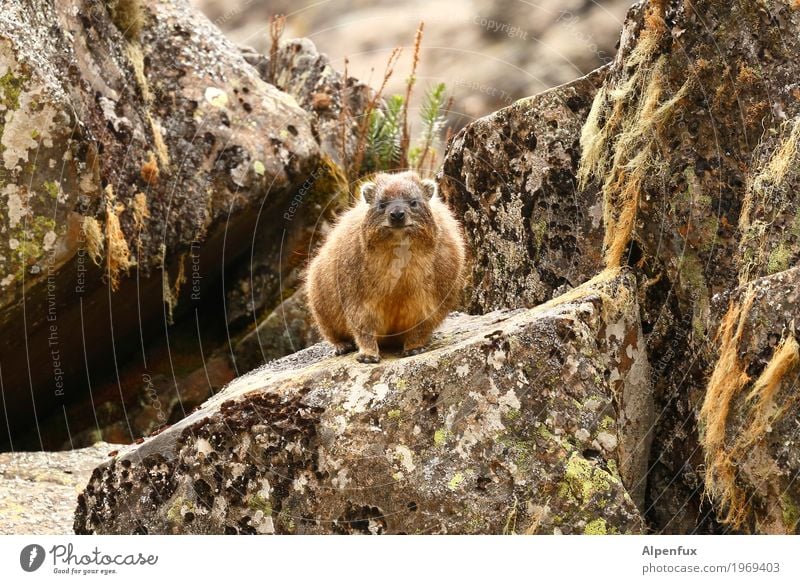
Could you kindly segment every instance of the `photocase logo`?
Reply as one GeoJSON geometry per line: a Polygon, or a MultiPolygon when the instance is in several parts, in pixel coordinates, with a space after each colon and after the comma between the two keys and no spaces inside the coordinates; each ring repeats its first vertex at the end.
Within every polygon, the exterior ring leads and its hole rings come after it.
{"type": "Polygon", "coordinates": [[[24,547],[20,554],[20,564],[23,570],[27,572],[33,572],[41,567],[45,559],[45,551],[43,547],[37,544],[32,544],[24,547]]]}

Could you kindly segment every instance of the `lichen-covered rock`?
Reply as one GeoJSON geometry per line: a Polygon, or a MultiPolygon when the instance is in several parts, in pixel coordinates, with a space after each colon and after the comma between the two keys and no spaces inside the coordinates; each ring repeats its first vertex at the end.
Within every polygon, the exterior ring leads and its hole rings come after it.
{"type": "Polygon", "coordinates": [[[144,0],[127,3],[129,10],[116,10],[116,3],[79,0],[30,2],[15,0],[4,3],[0,18],[0,300],[0,350],[6,394],[7,415],[16,430],[34,428],[39,416],[84,394],[92,376],[113,369],[114,358],[123,359],[139,349],[141,341],[173,319],[174,311],[196,306],[194,295],[213,288],[223,268],[249,246],[257,211],[281,214],[321,157],[308,116],[292,97],[267,84],[212,24],[183,1],[144,0]]]}
{"type": "Polygon", "coordinates": [[[792,176],[797,168],[795,123],[800,107],[797,64],[800,60],[800,14],[793,2],[739,3],[705,0],[689,5],[681,0],[647,0],[632,7],[620,40],[620,49],[593,104],[581,134],[580,184],[588,188],[595,184],[602,192],[605,232],[603,247],[606,266],[634,265],[639,273],[642,323],[653,368],[658,420],[648,492],[649,521],[656,531],[706,533],[720,529],[704,494],[704,463],[698,438],[695,404],[702,400],[713,360],[712,297],[764,274],[787,269],[800,255],[793,228],[797,204],[792,202],[792,176]]]}
{"type": "Polygon", "coordinates": [[[715,354],[717,358],[700,414],[703,423],[701,435],[706,457],[706,487],[719,505],[720,515],[732,528],[747,532],[797,534],[800,517],[800,437],[797,430],[800,417],[800,385],[800,353],[795,326],[800,320],[800,267],[753,281],[753,283],[716,298],[715,306],[719,325],[715,354]]]}
{"type": "Polygon", "coordinates": [[[264,364],[308,347],[322,340],[321,336],[315,326],[308,305],[305,289],[301,288],[284,301],[252,331],[245,336],[235,345],[233,357],[240,371],[247,372],[257,368],[264,364]]]}
{"type": "Polygon", "coordinates": [[[535,309],[495,312],[482,316],[452,316],[424,354],[402,359],[389,357],[376,366],[358,364],[352,356],[332,357],[330,347],[320,344],[240,378],[183,421],[97,468],[77,504],[76,533],[641,533],[645,525],[629,492],[639,492],[645,476],[652,403],[633,275],[611,271],[558,300],[535,309]]]}
{"type": "Polygon", "coordinates": [[[605,69],[600,69],[581,79],[523,100],[470,124],[457,135],[449,146],[440,176],[441,190],[463,222],[473,263],[472,280],[465,301],[468,311],[480,313],[500,308],[532,307],[549,299],[557,292],[579,285],[602,270],[603,204],[596,187],[578,188],[576,178],[580,156],[580,134],[595,93],[605,78],[605,69]]]}
{"type": "Polygon", "coordinates": [[[97,443],[92,447],[56,453],[30,452],[0,453],[0,535],[34,534],[39,535],[67,535],[72,533],[74,518],[73,510],[78,494],[97,465],[108,459],[108,455],[120,447],[105,443],[97,443]]]}
{"type": "Polygon", "coordinates": [[[756,278],[779,272],[797,264],[800,257],[800,203],[796,194],[800,191],[800,114],[786,121],[780,127],[764,135],[755,154],[739,221],[740,234],[739,257],[739,283],[744,284],[756,278]]]}
{"type": "MultiPolygon", "coordinates": [[[[298,186],[287,209],[278,218],[261,211],[254,232],[250,254],[243,258],[232,272],[226,295],[227,322],[235,328],[265,321],[279,303],[299,287],[300,273],[311,251],[312,241],[350,201],[350,188],[342,170],[345,160],[352,157],[357,147],[358,124],[373,93],[371,88],[352,77],[345,79],[343,74],[333,68],[327,56],[319,53],[310,39],[293,39],[280,43],[275,55],[264,55],[247,48],[242,49],[246,60],[254,66],[262,78],[293,97],[309,115],[312,131],[320,147],[322,158],[298,186]]],[[[246,364],[237,362],[236,367],[243,372],[252,369],[246,364]]],[[[302,338],[291,341],[303,349],[302,338]]]]}

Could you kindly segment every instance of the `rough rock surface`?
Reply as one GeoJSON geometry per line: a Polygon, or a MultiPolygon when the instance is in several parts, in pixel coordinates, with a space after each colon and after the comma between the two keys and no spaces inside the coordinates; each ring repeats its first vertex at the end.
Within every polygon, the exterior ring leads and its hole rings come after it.
{"type": "Polygon", "coordinates": [[[657,530],[681,533],[716,531],[715,516],[704,498],[704,457],[698,439],[696,404],[702,402],[713,363],[711,313],[712,297],[762,274],[785,270],[798,255],[797,236],[792,229],[794,204],[787,204],[787,181],[798,166],[796,120],[800,104],[797,65],[800,60],[800,12],[794,2],[734,3],[706,0],[690,5],[677,0],[652,0],[633,7],[622,33],[619,51],[596,98],[582,133],[581,183],[599,185],[603,194],[605,234],[604,247],[606,265],[634,264],[639,272],[643,325],[654,370],[657,410],[663,412],[655,429],[654,460],[649,484],[648,517],[657,530]],[[778,163],[762,163],[767,153],[778,153],[778,163]]]}
{"type": "Polygon", "coordinates": [[[458,134],[449,146],[440,175],[441,191],[462,220],[472,261],[472,282],[466,293],[465,306],[470,312],[481,313],[500,308],[532,307],[552,298],[554,293],[580,285],[602,269],[603,205],[596,187],[578,188],[576,178],[580,157],[580,134],[594,96],[605,77],[605,70],[601,69],[578,80],[516,103],[469,125],[458,134]]]}
{"type": "Polygon", "coordinates": [[[322,340],[321,336],[313,323],[313,318],[310,313],[304,288],[303,287],[283,302],[251,332],[242,338],[234,348],[234,357],[240,371],[250,371],[264,364],[308,347],[322,340]]]}
{"type": "Polygon", "coordinates": [[[279,214],[320,157],[308,116],[293,98],[264,82],[220,31],[182,1],[143,0],[136,3],[141,20],[111,8],[111,4],[80,0],[31,2],[5,1],[0,18],[0,233],[0,349],[4,386],[20,391],[6,392],[7,415],[18,429],[35,427],[39,417],[72,399],[87,386],[86,371],[106,371],[138,349],[141,337],[166,328],[176,304],[188,310],[193,284],[207,292],[227,263],[245,250],[250,241],[256,209],[279,214]],[[197,258],[203,274],[192,282],[190,256],[197,258]]]}
{"type": "MultiPolygon", "coordinates": [[[[226,293],[227,322],[234,328],[261,322],[299,287],[300,272],[310,254],[315,237],[350,200],[350,187],[342,171],[342,161],[356,150],[357,125],[372,95],[372,89],[352,77],[346,78],[333,68],[327,56],[319,53],[309,39],[294,39],[281,42],[275,55],[262,55],[250,49],[243,49],[245,59],[255,67],[262,79],[292,96],[309,115],[312,131],[320,147],[322,158],[298,186],[288,208],[279,217],[260,209],[250,252],[235,269],[226,293]]],[[[235,366],[242,374],[252,368],[235,360],[235,366]]],[[[307,347],[299,337],[295,341],[300,349],[307,347]]],[[[251,354],[245,360],[257,360],[258,354],[251,354]]]]}
{"type": "Polygon", "coordinates": [[[426,353],[406,359],[388,358],[376,366],[358,364],[352,356],[332,357],[328,345],[317,345],[240,378],[183,421],[97,468],[79,501],[74,530],[83,533],[641,533],[645,526],[629,491],[640,491],[648,456],[648,419],[652,414],[649,373],[639,321],[634,279],[630,274],[609,272],[558,301],[538,308],[450,318],[426,353]]]}
{"type": "MultiPolygon", "coordinates": [[[[711,299],[762,276],[790,269],[800,256],[800,223],[796,198],[800,164],[800,87],[798,83],[800,13],[792,2],[732,5],[709,0],[690,7],[681,1],[641,1],[631,9],[622,34],[619,53],[595,86],[581,80],[530,99],[530,109],[515,105],[467,127],[453,142],[443,169],[443,187],[454,206],[462,210],[476,266],[467,304],[470,311],[534,305],[603,268],[627,265],[634,269],[648,355],[652,366],[658,416],[645,507],[649,525],[658,532],[722,532],[726,518],[705,479],[710,457],[695,413],[704,401],[717,360],[711,299]],[[558,93],[575,91],[576,116],[570,117],[558,93]],[[549,156],[549,151],[568,151],[581,157],[549,156]],[[590,96],[594,99],[588,113],[582,99],[590,96]],[[532,134],[536,139],[532,146],[523,144],[532,134]]],[[[761,530],[753,521],[742,528],[761,530]]]]}
{"type": "Polygon", "coordinates": [[[104,443],[98,443],[89,448],[55,453],[33,452],[0,453],[0,535],[34,534],[39,535],[67,535],[72,533],[74,517],[73,510],[77,496],[88,480],[94,468],[103,461],[118,447],[104,443]]]}
{"type": "Polygon", "coordinates": [[[790,534],[797,533],[800,515],[800,435],[797,428],[800,417],[800,353],[795,326],[800,320],[800,267],[757,280],[715,299],[716,322],[720,324],[716,352],[717,360],[700,414],[704,424],[703,441],[707,459],[707,480],[710,493],[718,500],[722,514],[728,521],[732,529],[747,532],[790,534]]]}

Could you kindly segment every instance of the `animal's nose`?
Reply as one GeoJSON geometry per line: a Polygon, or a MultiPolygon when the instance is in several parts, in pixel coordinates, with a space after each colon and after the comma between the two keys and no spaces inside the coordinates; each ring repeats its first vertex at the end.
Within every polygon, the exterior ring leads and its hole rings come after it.
{"type": "Polygon", "coordinates": [[[390,212],[390,218],[393,223],[400,223],[404,221],[406,214],[404,210],[400,209],[395,209],[390,212]]]}

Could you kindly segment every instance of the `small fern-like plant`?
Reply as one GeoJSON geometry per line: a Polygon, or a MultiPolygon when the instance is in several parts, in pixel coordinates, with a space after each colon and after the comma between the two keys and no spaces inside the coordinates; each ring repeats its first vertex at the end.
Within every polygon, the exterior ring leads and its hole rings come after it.
{"type": "Polygon", "coordinates": [[[425,167],[426,162],[430,156],[430,170],[434,168],[435,151],[446,123],[447,105],[445,94],[446,87],[444,83],[439,83],[426,92],[420,115],[422,126],[422,130],[419,141],[408,153],[409,166],[421,172],[425,167]]]}
{"type": "MultiPolygon", "coordinates": [[[[393,95],[384,99],[383,92],[392,74],[401,52],[399,48],[394,49],[388,59],[381,84],[365,108],[364,115],[357,124],[357,139],[355,151],[350,156],[346,149],[347,139],[342,135],[342,158],[345,162],[344,173],[351,184],[355,184],[359,179],[373,173],[411,168],[422,174],[432,175],[435,171],[437,151],[451,102],[446,99],[446,85],[440,82],[427,91],[421,108],[420,119],[422,127],[418,140],[411,147],[411,127],[408,113],[409,105],[417,79],[416,72],[420,59],[423,23],[419,24],[415,37],[411,73],[406,81],[405,95],[393,95]]],[[[342,128],[348,127],[349,112],[343,107],[342,128]]],[[[345,60],[345,79],[347,76],[347,60],[345,60]]],[[[345,104],[346,98],[343,93],[340,100],[345,104]]]]}
{"type": "Polygon", "coordinates": [[[401,162],[401,144],[402,122],[401,117],[404,101],[403,97],[399,95],[393,95],[386,102],[384,110],[380,108],[373,110],[370,114],[370,121],[366,147],[367,151],[364,171],[369,172],[375,172],[396,167],[401,162]]]}

